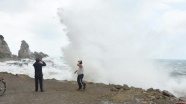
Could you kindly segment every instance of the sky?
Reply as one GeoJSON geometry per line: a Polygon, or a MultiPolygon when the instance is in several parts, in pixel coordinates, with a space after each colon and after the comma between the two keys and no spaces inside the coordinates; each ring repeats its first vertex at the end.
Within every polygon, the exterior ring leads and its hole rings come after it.
{"type": "Polygon", "coordinates": [[[54,57],[62,55],[61,48],[62,47],[68,44],[68,39],[65,35],[65,32],[63,31],[64,27],[65,26],[60,23],[60,19],[58,18],[57,11],[60,6],[61,8],[61,4],[65,5],[66,4],[62,2],[64,1],[54,0],[23,0],[0,0],[0,34],[4,36],[6,42],[7,42],[12,53],[17,55],[21,45],[21,41],[24,40],[28,43],[31,51],[43,52],[49,55],[50,56],[54,56],[54,57]]]}
{"type": "MultiPolygon", "coordinates": [[[[82,0],[20,0],[0,0],[0,34],[4,36],[6,42],[8,43],[9,47],[13,54],[17,54],[19,49],[20,49],[21,41],[24,40],[28,43],[32,52],[35,51],[47,53],[50,56],[61,56],[62,54],[61,48],[68,46],[69,40],[66,34],[66,26],[60,22],[58,11],[62,8],[69,8],[75,12],[78,6],[83,6],[88,8],[91,4],[96,2],[101,5],[108,4],[111,10],[117,10],[118,14],[122,13],[126,14],[124,22],[120,22],[122,23],[126,22],[127,25],[125,25],[128,31],[136,31],[146,35],[143,37],[149,37],[146,41],[151,41],[157,44],[154,47],[158,49],[149,57],[156,58],[184,59],[186,58],[186,46],[185,42],[186,36],[186,0],[123,0],[88,0],[90,1],[82,0]],[[73,5],[78,5],[74,10],[73,5]],[[154,35],[148,35],[152,33],[154,35]]],[[[118,17],[121,15],[116,15],[119,16],[114,19],[122,19],[118,17]]],[[[118,24],[118,26],[123,26],[123,24],[118,24]]]]}

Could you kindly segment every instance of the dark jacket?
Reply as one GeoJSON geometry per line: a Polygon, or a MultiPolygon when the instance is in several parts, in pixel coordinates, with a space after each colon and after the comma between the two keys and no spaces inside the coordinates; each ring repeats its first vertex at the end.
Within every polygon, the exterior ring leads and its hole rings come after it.
{"type": "Polygon", "coordinates": [[[35,69],[35,77],[38,76],[43,76],[42,71],[42,66],[46,66],[46,63],[44,61],[40,62],[41,61],[36,61],[33,65],[35,69]]]}

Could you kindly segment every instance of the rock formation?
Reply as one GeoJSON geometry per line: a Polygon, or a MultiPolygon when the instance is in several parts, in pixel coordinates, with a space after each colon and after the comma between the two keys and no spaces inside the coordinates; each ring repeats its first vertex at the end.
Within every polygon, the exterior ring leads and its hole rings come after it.
{"type": "Polygon", "coordinates": [[[19,49],[18,56],[20,58],[30,58],[31,53],[29,47],[30,46],[26,43],[27,42],[23,40],[21,44],[20,51],[19,49]]]}
{"type": "MultiPolygon", "coordinates": [[[[176,104],[176,102],[180,102],[184,101],[186,99],[184,98],[178,98],[174,96],[174,95],[169,92],[165,90],[161,91],[160,89],[156,89],[150,88],[146,90],[141,88],[132,87],[132,86],[130,87],[126,84],[122,85],[124,86],[118,85],[111,85],[111,87],[110,91],[115,93],[107,94],[105,96],[101,96],[108,99],[110,100],[108,101],[112,101],[118,103],[116,104],[121,104],[119,103],[126,104],[123,102],[127,102],[127,104],[176,104]]],[[[181,104],[183,103],[179,103],[181,104]]]]}
{"type": "Polygon", "coordinates": [[[12,54],[8,46],[8,45],[4,39],[4,38],[1,34],[0,36],[0,58],[8,58],[12,56],[12,54]]]}
{"type": "Polygon", "coordinates": [[[45,57],[48,57],[48,55],[42,52],[36,52],[35,50],[34,54],[32,51],[31,56],[31,58],[40,58],[41,59],[45,57]]]}
{"type": "Polygon", "coordinates": [[[18,53],[18,57],[21,58],[40,58],[41,59],[45,57],[48,57],[48,55],[42,52],[31,52],[29,48],[29,46],[26,42],[26,41],[23,40],[21,46],[21,47],[18,53]]]}

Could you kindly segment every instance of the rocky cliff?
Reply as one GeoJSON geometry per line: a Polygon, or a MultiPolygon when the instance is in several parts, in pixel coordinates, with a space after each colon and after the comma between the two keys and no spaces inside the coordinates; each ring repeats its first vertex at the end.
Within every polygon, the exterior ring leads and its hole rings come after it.
{"type": "Polygon", "coordinates": [[[8,45],[4,39],[4,38],[1,34],[0,36],[0,58],[4,58],[7,57],[8,58],[12,56],[12,54],[8,46],[8,45]]]}

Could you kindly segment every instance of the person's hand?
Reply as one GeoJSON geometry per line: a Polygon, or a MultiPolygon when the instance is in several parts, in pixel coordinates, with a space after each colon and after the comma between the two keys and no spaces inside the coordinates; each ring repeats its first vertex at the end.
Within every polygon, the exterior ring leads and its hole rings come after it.
{"type": "Polygon", "coordinates": [[[75,71],[74,73],[75,75],[77,71],[75,71]]]}

